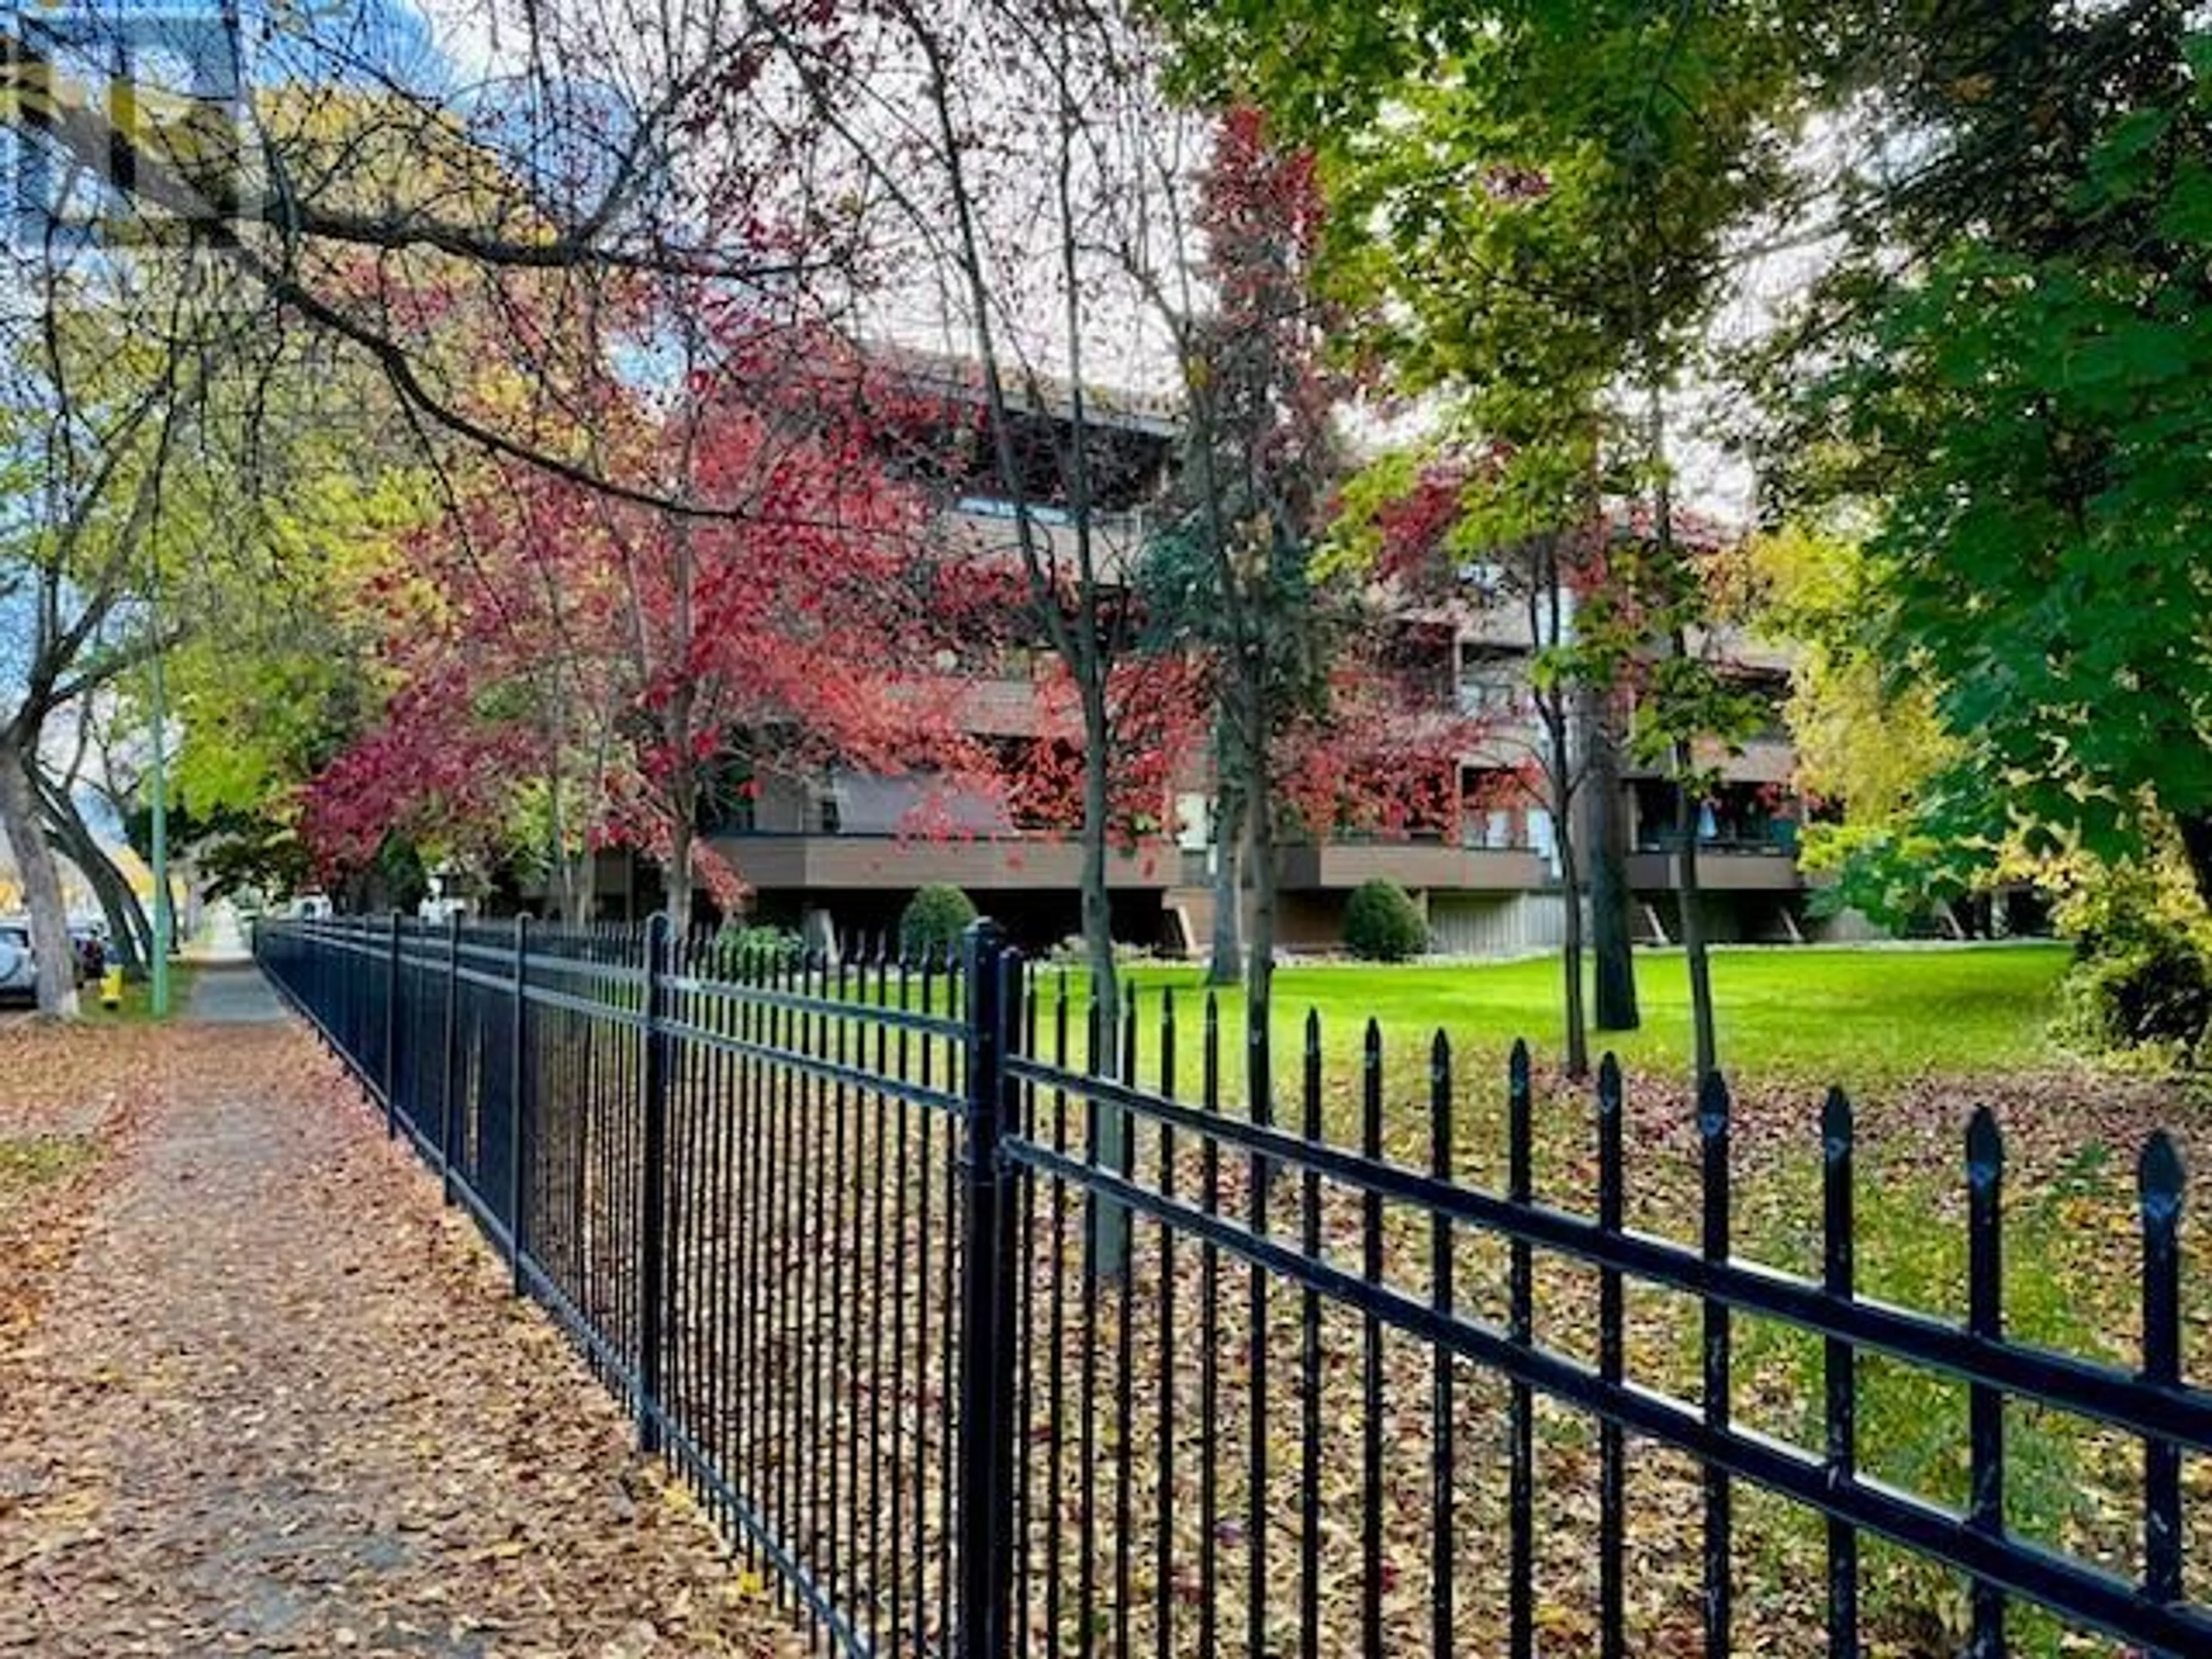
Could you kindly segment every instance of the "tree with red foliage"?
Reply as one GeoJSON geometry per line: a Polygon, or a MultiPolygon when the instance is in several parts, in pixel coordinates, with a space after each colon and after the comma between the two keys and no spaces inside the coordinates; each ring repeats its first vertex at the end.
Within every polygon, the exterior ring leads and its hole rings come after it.
{"type": "MultiPolygon", "coordinates": [[[[1179,765],[1203,738],[1209,710],[1206,665],[1186,652],[1170,650],[1145,652],[1114,664],[1107,685],[1120,741],[1110,769],[1106,838],[1110,845],[1126,853],[1170,828],[1164,817],[1179,765]]],[[[1003,771],[1011,805],[1022,823],[1074,834],[1084,823],[1085,771],[1079,690],[1064,664],[1054,661],[1050,677],[1037,683],[1036,713],[1039,731],[1003,771]]]]}
{"type": "Polygon", "coordinates": [[[773,772],[812,775],[833,763],[884,775],[919,769],[972,781],[984,763],[951,718],[954,688],[928,669],[931,629],[908,602],[934,552],[924,495],[891,475],[868,411],[895,407],[888,389],[858,386],[865,372],[824,337],[735,324],[696,304],[671,313],[701,321],[673,327],[683,360],[671,392],[610,397],[595,464],[649,465],[617,447],[651,453],[667,488],[751,508],[704,520],[618,499],[540,468],[492,471],[428,540],[387,650],[398,685],[381,721],[315,782],[309,829],[328,857],[358,860],[383,825],[433,824],[480,843],[512,814],[517,783],[542,780],[552,803],[556,863],[576,842],[645,849],[664,869],[672,921],[687,929],[698,884],[726,912],[743,902],[744,876],[696,837],[702,795],[738,757],[756,787],[773,772]],[[580,798],[581,823],[563,822],[562,803],[580,798]]]}

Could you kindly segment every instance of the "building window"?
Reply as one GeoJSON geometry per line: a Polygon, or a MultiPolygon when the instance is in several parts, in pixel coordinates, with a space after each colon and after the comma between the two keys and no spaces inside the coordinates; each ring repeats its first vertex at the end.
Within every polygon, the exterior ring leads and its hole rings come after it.
{"type": "Polygon", "coordinates": [[[1510,714],[1523,705],[1528,686],[1528,669],[1524,653],[1477,641],[1462,641],[1459,651],[1456,703],[1461,714],[1470,717],[1510,714]]]}

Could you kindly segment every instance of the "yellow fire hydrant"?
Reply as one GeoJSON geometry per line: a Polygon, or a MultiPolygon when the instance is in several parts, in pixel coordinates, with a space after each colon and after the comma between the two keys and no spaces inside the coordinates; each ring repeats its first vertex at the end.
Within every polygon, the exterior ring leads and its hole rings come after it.
{"type": "Polygon", "coordinates": [[[120,965],[110,965],[104,967],[100,982],[100,998],[102,1007],[111,1011],[118,1008],[122,1000],[124,983],[124,972],[120,965]]]}

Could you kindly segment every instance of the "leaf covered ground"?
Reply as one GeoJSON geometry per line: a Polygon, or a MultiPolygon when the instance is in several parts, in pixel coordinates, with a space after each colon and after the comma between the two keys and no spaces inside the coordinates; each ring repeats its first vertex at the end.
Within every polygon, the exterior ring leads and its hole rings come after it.
{"type": "MultiPolygon", "coordinates": [[[[1029,1273],[1037,1323],[1062,1310],[1031,1369],[1043,1378],[1056,1349],[1061,1384],[1030,1401],[1035,1457],[1030,1618],[1073,1651],[1085,1623],[1116,1619],[1122,1514],[1131,1517],[1134,1650],[1149,1652],[1161,1607],[1175,1620],[1172,1651],[1207,1651],[1199,1584],[1216,1586],[1218,1650],[1243,1653],[1250,1591],[1273,1651],[1298,1651],[1301,1297],[1270,1279],[1262,1317],[1247,1267],[1182,1237],[1168,1259],[1158,1228],[1138,1221],[1129,1284],[1083,1295],[1085,1195],[1072,1183],[1042,1188],[1036,1206],[1050,1238],[1029,1273]],[[1257,1486],[1248,1474],[1254,1393],[1264,1391],[1265,1474],[1257,1486]],[[1201,1521],[1206,1482],[1216,1485],[1218,1522],[1201,1521]],[[1178,1437],[1164,1459],[1160,1426],[1171,1411],[1178,1437]],[[1164,1554],[1173,1594],[1153,1599],[1164,1554]]],[[[2191,1141],[2192,1111],[2161,1087],[2051,1063],[2002,1076],[1889,1080],[1863,1094],[1857,1239],[1863,1291],[1954,1321],[1966,1307],[1961,1147],[1970,1109],[1985,1100],[2008,1125],[2006,1319],[2022,1338],[2130,1370],[2138,1362],[2134,1149],[2156,1127],[2191,1141]]],[[[2141,1447],[2059,1413],[2017,1404],[2008,1411],[2008,1524],[2028,1537],[2125,1576],[2141,1572],[2141,1447]]],[[[1437,1554],[1433,1355],[1423,1343],[1392,1333],[1380,1348],[1382,1619],[1389,1651],[1425,1651],[1437,1554]]],[[[1358,1317],[1332,1300],[1318,1320],[1320,1650],[1356,1651],[1360,1641],[1364,1346],[1358,1317]]],[[[1540,1636],[1564,1654],[1595,1650],[1600,1446],[1591,1419],[1541,1399],[1536,1414],[1534,1602],[1540,1636]]],[[[1625,1541],[1630,1652],[1670,1656],[1701,1652],[1699,1473],[1688,1459],[1631,1440],[1625,1541]]],[[[1735,1240],[1749,1260],[1816,1275],[1820,1263],[1817,1091],[1769,1085],[1738,1095],[1735,1240]]],[[[1505,1391],[1494,1373],[1455,1364],[1453,1626],[1461,1652],[1504,1650],[1505,1391]]],[[[1823,1534],[1816,1516],[1739,1483],[1734,1572],[1741,1650],[1795,1656],[1825,1651],[1823,1534]]],[[[1954,1508],[1966,1501],[1967,1391],[1927,1372],[1869,1356],[1858,1369],[1859,1455],[1869,1474],[1954,1508]]],[[[1627,1218],[1632,1227],[1694,1241],[1698,1212],[1696,1143],[1687,1091],[1661,1078],[1629,1079],[1627,1218]]],[[[1861,1564],[1867,1651],[1887,1659],[1948,1659],[1966,1646],[1966,1595],[1952,1576],[1871,1541],[1861,1564]]],[[[1737,1317],[1732,1412],[1747,1426],[1819,1453],[1823,1375],[1818,1340],[1747,1314],[1737,1317]]],[[[1590,1214],[1597,1176],[1589,1092],[1545,1071],[1537,1076],[1536,1190],[1546,1201],[1590,1214]]],[[[1688,1401],[1698,1398],[1699,1326],[1689,1298],[1632,1286],[1624,1332],[1631,1380],[1688,1401]]],[[[1596,1363],[1596,1275],[1541,1251],[1536,1254],[1535,1339],[1586,1364],[1596,1363]]],[[[1453,1169],[1464,1183],[1502,1191],[1505,1131],[1496,1086],[1482,1075],[1456,1090],[1453,1169]]],[[[1506,1324],[1506,1251],[1471,1227],[1453,1233],[1453,1307],[1497,1328],[1506,1324]]],[[[1430,1294],[1436,1237],[1425,1213],[1382,1206],[1379,1277],[1418,1301],[1430,1294]]],[[[1403,1066],[1387,1075],[1384,1148],[1401,1164],[1426,1165],[1425,1079],[1403,1066]]],[[[2185,1368],[2197,1376],[2212,1363],[2212,1273],[2200,1230],[2185,1234],[2185,1368]]],[[[1352,1190],[1322,1183],[1321,1254],[1347,1275],[1363,1272],[1364,1215],[1352,1190]]],[[[2045,1659],[2124,1650],[2023,1607],[2009,1619],[2014,1651],[2045,1659]]],[[[1242,1157],[1223,1156],[1217,1173],[1219,1210],[1245,1218],[1252,1188],[1242,1157]]],[[[1357,1140],[1355,1092],[1334,1076],[1322,1105],[1332,1139],[1357,1140]]],[[[1279,1182],[1268,1226],[1278,1240],[1299,1237],[1298,1181],[1279,1182]]],[[[1209,1177],[1188,1135],[1180,1139],[1172,1190],[1200,1196],[1209,1177]]],[[[1133,1159],[1140,1184],[1167,1186],[1156,1133],[1140,1128],[1133,1159]]],[[[1088,1160],[1086,1115],[1079,1109],[1039,1132],[1088,1160]]],[[[2184,1486],[2192,1511],[2212,1495],[2207,1468],[2189,1459],[2184,1486]]],[[[2190,1528],[2191,1583],[2212,1569],[2203,1528],[2190,1528]]]]}
{"type": "Polygon", "coordinates": [[[499,1267],[412,1158],[386,1142],[355,1091],[295,1025],[70,1030],[26,1025],[0,1033],[0,1650],[49,1656],[329,1652],[450,1656],[771,1654],[797,1650],[787,1626],[741,1579],[685,1495],[635,1456],[626,1422],[548,1322],[508,1295],[499,1267]]]}

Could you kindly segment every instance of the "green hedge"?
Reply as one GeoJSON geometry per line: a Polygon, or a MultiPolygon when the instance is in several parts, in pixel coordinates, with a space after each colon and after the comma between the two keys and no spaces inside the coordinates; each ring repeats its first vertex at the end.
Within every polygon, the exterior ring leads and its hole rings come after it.
{"type": "Polygon", "coordinates": [[[926,954],[939,955],[958,947],[963,931],[978,918],[978,910],[965,891],[955,885],[939,884],[922,887],[914,895],[902,915],[899,932],[902,955],[910,961],[926,954]]]}
{"type": "Polygon", "coordinates": [[[1350,953],[1364,959],[1382,962],[1401,962],[1421,955],[1428,946],[1427,929],[1418,906],[1403,888],[1393,882],[1376,878],[1355,890],[1346,905],[1343,927],[1344,942],[1350,953]]]}

